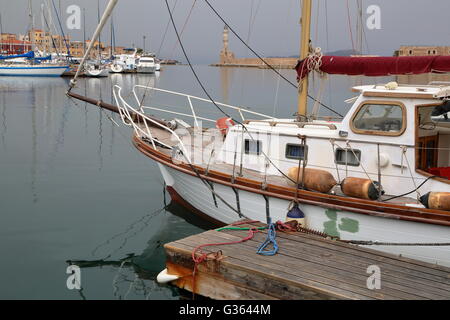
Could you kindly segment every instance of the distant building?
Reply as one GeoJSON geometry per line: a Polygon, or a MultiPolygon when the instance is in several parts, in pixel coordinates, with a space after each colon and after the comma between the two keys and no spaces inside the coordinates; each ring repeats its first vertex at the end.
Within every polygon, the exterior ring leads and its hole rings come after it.
{"type": "MultiPolygon", "coordinates": [[[[223,46],[219,56],[219,63],[214,66],[223,66],[246,67],[251,67],[266,68],[267,66],[261,59],[257,58],[236,58],[233,52],[229,48],[229,30],[227,26],[225,26],[223,32],[223,46]]],[[[293,57],[288,58],[280,57],[275,57],[273,58],[264,58],[264,61],[268,64],[276,68],[294,68],[299,58],[293,57]]]]}
{"type": "MultiPolygon", "coordinates": [[[[92,40],[87,40],[85,44],[81,41],[71,41],[69,36],[53,35],[41,29],[33,29],[26,34],[20,35],[5,33],[0,34],[0,54],[18,54],[30,51],[36,49],[43,52],[52,53],[57,53],[66,55],[70,52],[72,56],[81,58],[92,40]],[[32,48],[32,39],[35,44],[35,48],[32,48]]],[[[102,58],[109,58],[111,54],[111,47],[106,46],[103,42],[96,41],[90,54],[90,58],[98,58],[99,50],[102,58]]],[[[126,53],[126,47],[121,47],[119,46],[114,48],[114,54],[121,54],[126,53]]]]}
{"type": "Polygon", "coordinates": [[[400,46],[399,50],[398,50],[393,54],[396,56],[418,56],[441,55],[450,55],[450,46],[400,46]]]}
{"type": "Polygon", "coordinates": [[[85,43],[84,45],[83,41],[72,41],[70,44],[70,52],[72,56],[77,57],[83,57],[85,48],[85,43]]]}
{"type": "Polygon", "coordinates": [[[24,40],[19,40],[15,34],[6,33],[2,33],[0,36],[0,54],[10,55],[11,54],[20,54],[25,53],[31,50],[31,42],[24,40]]]}

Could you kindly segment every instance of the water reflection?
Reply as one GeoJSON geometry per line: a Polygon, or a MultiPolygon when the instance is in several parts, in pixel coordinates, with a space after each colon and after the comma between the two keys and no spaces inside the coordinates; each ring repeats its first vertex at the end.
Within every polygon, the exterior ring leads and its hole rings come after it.
{"type": "MultiPolygon", "coordinates": [[[[107,299],[114,296],[122,298],[178,298],[171,288],[157,285],[153,279],[166,263],[162,243],[195,234],[208,227],[195,219],[193,214],[174,204],[154,216],[150,214],[164,206],[160,186],[162,179],[157,165],[135,149],[131,141],[132,131],[127,127],[115,128],[109,118],[120,124],[119,116],[105,111],[100,115],[98,107],[65,96],[69,79],[0,78],[0,211],[2,215],[0,226],[0,256],[9,263],[0,264],[2,279],[0,299],[76,299],[80,298],[107,299]],[[84,289],[79,296],[66,288],[66,260],[70,257],[83,267],[82,283],[84,289]],[[40,270],[38,276],[28,270],[40,270]],[[42,288],[39,292],[31,288],[42,288]],[[22,253],[17,260],[17,252],[22,253]]],[[[233,105],[249,106],[257,112],[272,114],[276,89],[278,91],[276,116],[290,116],[295,110],[297,92],[282,81],[277,86],[278,78],[267,71],[252,69],[223,69],[199,66],[198,73],[212,95],[233,105]]],[[[204,97],[187,66],[169,66],[159,75],[112,75],[106,79],[79,79],[75,92],[89,97],[112,101],[111,86],[116,83],[122,86],[125,99],[135,106],[131,91],[134,85],[148,85],[204,97]]],[[[342,101],[355,95],[347,89],[352,83],[345,78],[335,78],[333,84],[335,108],[349,108],[342,101]]],[[[209,105],[199,105],[199,114],[215,119],[223,116],[209,105]]],[[[150,104],[160,102],[162,106],[178,105],[177,101],[153,95],[150,104]]],[[[283,73],[295,82],[295,73],[286,69],[283,73]]],[[[365,82],[383,82],[379,78],[365,82]]],[[[165,112],[154,116],[168,117],[165,112]]]]}
{"type": "Polygon", "coordinates": [[[224,67],[220,67],[220,76],[221,90],[223,103],[228,104],[229,104],[229,97],[230,73],[231,73],[233,69],[232,68],[224,67]]]}
{"type": "Polygon", "coordinates": [[[5,140],[7,132],[7,127],[6,104],[6,92],[2,91],[1,93],[2,99],[2,113],[1,111],[2,117],[2,127],[0,131],[1,133],[1,137],[3,148],[6,149],[6,140],[5,140]]]}
{"type": "Polygon", "coordinates": [[[36,101],[36,90],[34,86],[32,87],[30,98],[31,98],[30,105],[32,109],[31,117],[32,137],[31,136],[32,142],[32,146],[31,169],[31,188],[33,200],[33,204],[38,202],[38,197],[36,189],[36,183],[37,161],[37,140],[38,136],[36,124],[36,110],[37,106],[36,101]]]}
{"type": "MultiPolygon", "coordinates": [[[[158,292],[166,296],[178,296],[179,292],[175,287],[160,285],[156,282],[156,278],[159,272],[164,268],[165,262],[164,244],[173,241],[177,240],[182,236],[176,231],[183,227],[185,220],[173,219],[176,216],[185,218],[188,217],[188,222],[202,230],[212,229],[212,225],[195,217],[195,215],[179,205],[172,201],[169,205],[150,213],[146,214],[129,225],[123,231],[116,234],[97,246],[91,253],[92,256],[98,255],[100,251],[109,248],[109,252],[104,254],[104,258],[88,260],[71,259],[66,261],[70,265],[76,265],[83,269],[111,267],[114,271],[114,275],[112,278],[112,292],[114,297],[118,299],[127,299],[131,292],[133,298],[138,297],[148,299],[150,295],[158,292]],[[113,257],[119,252],[125,248],[128,241],[148,229],[148,228],[158,216],[169,214],[168,228],[161,226],[151,237],[147,242],[146,248],[140,253],[128,253],[123,257],[114,259],[113,257]]],[[[88,288],[89,284],[81,289],[84,295],[89,292],[88,288]]]]}

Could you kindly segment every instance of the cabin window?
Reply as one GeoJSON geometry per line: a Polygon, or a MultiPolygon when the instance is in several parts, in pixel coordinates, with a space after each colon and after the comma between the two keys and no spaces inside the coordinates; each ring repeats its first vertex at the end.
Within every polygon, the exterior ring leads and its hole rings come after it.
{"type": "Polygon", "coordinates": [[[260,155],[262,150],[262,141],[260,140],[253,140],[245,139],[245,154],[251,154],[260,155]]]}
{"type": "Polygon", "coordinates": [[[352,149],[347,149],[337,148],[335,154],[335,162],[336,164],[353,166],[358,166],[360,165],[361,155],[361,151],[356,149],[350,150],[352,149]]]}
{"type": "Polygon", "coordinates": [[[402,134],[406,127],[406,118],[405,107],[400,103],[395,103],[377,102],[365,101],[358,109],[353,117],[351,124],[352,130],[356,133],[366,134],[385,135],[398,136],[402,134]]]}
{"type": "Polygon", "coordinates": [[[304,160],[305,158],[305,148],[307,154],[307,146],[305,146],[297,144],[287,144],[286,147],[285,153],[285,157],[289,159],[300,159],[304,160]]]}

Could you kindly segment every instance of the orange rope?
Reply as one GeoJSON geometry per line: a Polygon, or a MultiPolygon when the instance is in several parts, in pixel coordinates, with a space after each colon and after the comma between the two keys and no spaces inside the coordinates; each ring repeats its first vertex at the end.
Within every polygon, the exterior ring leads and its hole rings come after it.
{"type": "MultiPolygon", "coordinates": [[[[203,248],[209,246],[213,246],[228,245],[241,243],[249,240],[253,238],[255,234],[260,231],[255,227],[251,227],[248,231],[248,235],[240,240],[228,242],[218,243],[209,243],[200,245],[195,248],[192,253],[192,260],[194,261],[193,280],[193,285],[192,292],[194,297],[195,291],[195,277],[198,267],[198,265],[204,261],[208,259],[208,254],[203,252],[197,258],[197,252],[201,250],[203,248]]],[[[247,221],[243,222],[238,224],[246,223],[250,223],[247,221]]],[[[216,260],[218,254],[216,252],[216,260]]]]}

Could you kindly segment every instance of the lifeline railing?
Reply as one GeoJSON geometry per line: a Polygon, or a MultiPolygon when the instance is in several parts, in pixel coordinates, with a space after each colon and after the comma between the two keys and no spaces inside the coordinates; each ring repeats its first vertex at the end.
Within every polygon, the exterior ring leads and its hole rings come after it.
{"type": "Polygon", "coordinates": [[[194,108],[193,101],[194,100],[205,102],[236,111],[238,112],[241,118],[242,122],[247,120],[244,116],[244,114],[249,114],[272,120],[276,120],[273,116],[269,116],[264,114],[249,110],[247,108],[234,106],[210,100],[195,96],[177,92],[173,91],[166,90],[153,87],[140,85],[135,85],[133,88],[133,94],[137,103],[140,107],[141,112],[144,112],[144,109],[154,110],[156,111],[193,118],[194,120],[195,127],[199,127],[198,120],[202,120],[210,122],[214,122],[217,120],[197,116],[194,108]],[[143,89],[153,91],[161,92],[184,97],[187,99],[191,113],[191,114],[184,113],[172,111],[154,107],[148,106],[144,106],[136,93],[136,89],[143,89]]]}
{"type": "Polygon", "coordinates": [[[130,106],[123,98],[121,94],[122,89],[119,85],[114,85],[113,90],[113,95],[116,101],[121,118],[123,123],[128,126],[132,126],[135,132],[139,134],[143,135],[149,139],[152,144],[153,148],[157,149],[155,142],[169,149],[173,149],[173,146],[168,145],[165,143],[154,138],[151,131],[149,127],[149,121],[153,127],[154,126],[159,127],[167,131],[177,140],[182,151],[186,155],[188,155],[187,151],[182,141],[178,135],[172,129],[165,125],[149,117],[143,112],[142,108],[138,110],[130,106]],[[133,115],[138,116],[142,121],[145,127],[145,131],[141,126],[136,123],[133,115]]]}
{"type": "Polygon", "coordinates": [[[156,121],[145,114],[145,110],[152,110],[180,116],[185,116],[194,120],[194,127],[199,127],[199,120],[211,122],[215,122],[216,120],[198,116],[195,111],[193,102],[195,100],[217,105],[221,107],[233,110],[238,112],[243,122],[247,121],[244,114],[257,116],[271,120],[275,120],[275,118],[270,116],[243,108],[222,103],[187,94],[157,88],[148,86],[138,85],[134,85],[132,92],[137,103],[138,109],[132,107],[126,102],[121,93],[122,89],[119,85],[114,85],[113,90],[113,95],[116,101],[122,121],[126,126],[132,126],[135,132],[148,138],[156,150],[156,144],[161,145],[169,149],[174,147],[154,138],[149,125],[158,127],[170,133],[176,140],[179,144],[182,152],[186,155],[188,154],[182,140],[177,133],[168,126],[156,121]],[[136,89],[142,89],[161,92],[173,95],[185,97],[187,99],[191,113],[186,113],[173,111],[150,106],[145,106],[139,98],[136,89]],[[136,122],[136,115],[142,122],[143,126],[136,122]]]}

